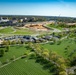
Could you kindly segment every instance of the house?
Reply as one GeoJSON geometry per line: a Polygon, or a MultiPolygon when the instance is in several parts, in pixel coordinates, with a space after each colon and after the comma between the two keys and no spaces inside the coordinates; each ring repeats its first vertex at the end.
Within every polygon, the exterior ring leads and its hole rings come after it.
{"type": "Polygon", "coordinates": [[[15,18],[12,18],[12,23],[14,24],[18,22],[19,21],[15,18]]]}
{"type": "Polygon", "coordinates": [[[27,18],[25,16],[25,20],[27,20],[27,18]]]}
{"type": "Polygon", "coordinates": [[[54,24],[55,22],[55,20],[52,20],[48,21],[48,24],[54,24]]]}
{"type": "Polygon", "coordinates": [[[3,41],[0,39],[0,43],[1,45],[3,41]]]}
{"type": "Polygon", "coordinates": [[[47,35],[42,38],[48,40],[52,39],[53,36],[49,35],[47,35]]]}
{"type": "Polygon", "coordinates": [[[75,27],[76,25],[76,23],[67,23],[65,24],[69,27],[75,27]]]}
{"type": "Polygon", "coordinates": [[[23,22],[23,19],[20,19],[20,22],[23,22]]]}
{"type": "Polygon", "coordinates": [[[9,20],[9,19],[4,17],[0,17],[0,23],[3,22],[8,22],[9,20]]]}
{"type": "Polygon", "coordinates": [[[26,16],[24,19],[23,17],[23,22],[27,22],[28,20],[28,18],[26,16]]]}

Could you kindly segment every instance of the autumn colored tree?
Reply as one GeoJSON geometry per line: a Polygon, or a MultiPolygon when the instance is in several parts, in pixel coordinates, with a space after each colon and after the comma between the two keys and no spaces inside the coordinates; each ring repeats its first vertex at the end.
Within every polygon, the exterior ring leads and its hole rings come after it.
{"type": "Polygon", "coordinates": [[[58,75],[66,75],[68,74],[64,71],[62,71],[58,73],[60,74],[58,75]]]}

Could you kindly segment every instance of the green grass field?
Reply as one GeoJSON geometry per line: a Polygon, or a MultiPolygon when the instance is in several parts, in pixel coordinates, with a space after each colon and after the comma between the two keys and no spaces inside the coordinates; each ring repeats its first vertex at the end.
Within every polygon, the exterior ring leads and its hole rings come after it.
{"type": "MultiPolygon", "coordinates": [[[[71,38],[70,40],[66,39],[62,41],[60,45],[57,45],[56,43],[52,45],[50,43],[46,44],[44,44],[40,45],[46,49],[54,51],[52,52],[58,52],[56,53],[63,57],[66,58],[70,57],[68,55],[72,52],[73,52],[74,49],[75,51],[76,47],[76,44],[74,40],[71,41],[71,38]],[[66,50],[65,49],[68,45],[69,47],[67,51],[67,52],[65,52],[66,50]]],[[[71,57],[75,56],[76,52],[73,53],[73,55],[69,58],[73,58],[71,57]]]]}
{"type": "MultiPolygon", "coordinates": [[[[1,68],[0,69],[0,75],[51,75],[53,74],[48,71],[50,70],[46,70],[42,67],[44,66],[39,64],[41,63],[34,62],[37,60],[33,59],[29,59],[29,56],[25,57],[27,58],[21,59],[20,57],[20,59],[9,64],[8,65],[1,68]]],[[[50,44],[50,42],[46,44],[47,43],[41,44],[39,45],[41,46],[45,49],[48,49],[49,51],[52,50],[52,51],[57,53],[59,55],[66,59],[68,58],[72,59],[75,55],[76,57],[76,41],[75,43],[74,39],[66,39],[62,40],[60,45],[57,45],[57,43],[53,44],[50,44]],[[67,51],[65,48],[67,48],[68,47],[67,51]],[[72,54],[71,56],[69,55],[72,54]],[[75,53],[74,51],[75,49],[75,53]]],[[[18,46],[11,46],[8,52],[5,52],[3,57],[0,57],[0,62],[5,63],[3,62],[7,61],[8,58],[9,62],[13,61],[11,60],[10,60],[14,55],[16,59],[17,58],[21,56],[25,53],[28,52],[29,54],[30,50],[27,49],[26,46],[22,46],[18,45],[20,46],[16,45],[18,46]]],[[[8,35],[6,34],[11,35],[9,34],[14,35],[27,35],[31,34],[29,35],[36,34],[38,33],[36,32],[26,29],[15,29],[17,28],[13,29],[12,27],[6,27],[8,28],[0,29],[0,33],[3,34],[4,34],[8,35]]],[[[45,33],[43,32],[38,32],[41,34],[45,33]]],[[[2,66],[1,63],[0,66],[2,66]]],[[[46,32],[45,34],[47,34],[46,32]]],[[[4,49],[5,51],[5,48],[4,49]]]]}
{"type": "Polygon", "coordinates": [[[48,70],[44,70],[40,64],[39,63],[35,63],[35,60],[31,59],[24,58],[26,59],[21,59],[12,63],[9,65],[7,65],[7,66],[0,69],[0,75],[52,75],[48,70]],[[27,59],[27,63],[26,61],[27,59]]]}
{"type": "Polygon", "coordinates": [[[30,35],[43,34],[52,33],[50,32],[38,31],[27,29],[25,27],[25,29],[18,27],[13,27],[9,26],[11,27],[6,27],[2,29],[0,29],[0,34],[3,34],[7,36],[12,35],[30,35]]]}
{"type": "Polygon", "coordinates": [[[7,60],[8,59],[12,58],[14,55],[16,58],[22,55],[26,52],[26,48],[23,46],[19,47],[21,46],[13,46],[15,47],[10,47],[10,48],[9,52],[5,52],[4,56],[2,57],[0,57],[0,61],[3,62],[7,60]]]}
{"type": "Polygon", "coordinates": [[[60,30],[64,29],[61,27],[56,26],[58,25],[53,25],[47,24],[47,27],[52,28],[56,28],[60,30]]]}
{"type": "Polygon", "coordinates": [[[13,27],[6,27],[2,29],[0,29],[0,33],[3,34],[8,34],[14,31],[12,28],[13,27]]]}
{"type": "MultiPolygon", "coordinates": [[[[23,59],[19,59],[19,60],[13,62],[10,64],[8,64],[8,65],[1,68],[0,69],[0,75],[53,75],[48,71],[50,70],[44,70],[42,65],[39,65],[41,64],[34,62],[37,60],[33,59],[29,59],[29,57],[23,59]]],[[[11,46],[9,52],[5,52],[4,56],[2,57],[0,57],[0,61],[3,62],[5,62],[7,58],[8,59],[11,61],[10,59],[14,54],[16,58],[21,56],[22,55],[23,55],[26,51],[29,52],[31,51],[25,48],[27,47],[23,46],[13,46],[12,48],[11,46]]]]}
{"type": "Polygon", "coordinates": [[[22,35],[31,34],[35,34],[35,32],[27,29],[20,29],[22,28],[18,29],[11,27],[6,27],[2,29],[0,29],[0,33],[3,34],[8,35],[6,34],[10,35],[8,34],[12,35],[10,34],[14,35],[18,34],[16,35],[22,35]]]}
{"type": "Polygon", "coordinates": [[[21,35],[19,34],[23,35],[32,34],[36,33],[27,29],[16,29],[16,32],[12,33],[14,34],[21,35]]]}

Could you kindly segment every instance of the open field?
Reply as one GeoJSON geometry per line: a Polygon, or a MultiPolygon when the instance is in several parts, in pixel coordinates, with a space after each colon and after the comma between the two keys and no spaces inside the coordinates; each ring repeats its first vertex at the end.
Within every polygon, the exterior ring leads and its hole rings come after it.
{"type": "MultiPolygon", "coordinates": [[[[35,62],[35,59],[30,59],[27,57],[28,58],[20,59],[9,64],[8,65],[1,68],[0,69],[0,75],[11,75],[9,74],[14,75],[53,75],[48,71],[50,70],[44,70],[42,65],[40,65],[40,64],[35,62]]],[[[15,47],[10,47],[10,48],[9,52],[6,52],[3,57],[0,57],[0,61],[3,62],[7,60],[5,59],[10,59],[14,54],[15,58],[19,57],[25,53],[27,51],[29,52],[31,50],[28,50],[23,46],[19,47],[21,46],[13,46],[15,47]]]]}
{"type": "Polygon", "coordinates": [[[8,34],[14,31],[12,28],[13,27],[5,27],[1,29],[0,28],[0,33],[3,34],[8,34]]]}
{"type": "MultiPolygon", "coordinates": [[[[11,45],[8,52],[4,52],[4,53],[3,57],[0,57],[0,75],[11,75],[9,74],[14,75],[54,75],[52,71],[51,72],[50,68],[53,70],[53,68],[54,67],[50,66],[47,67],[51,67],[45,70],[44,65],[45,64],[42,64],[38,62],[38,63],[36,62],[37,58],[33,59],[30,59],[29,60],[29,56],[31,56],[30,58],[32,57],[31,54],[33,53],[36,55],[34,56],[35,58],[37,54],[44,58],[45,59],[46,57],[46,60],[50,61],[50,62],[55,64],[52,66],[57,66],[57,65],[61,66],[61,68],[60,69],[55,67],[54,69],[56,70],[57,69],[56,75],[60,70],[62,68],[63,68],[63,66],[60,65],[64,65],[64,70],[63,71],[66,69],[67,71],[70,66],[71,69],[72,65],[71,64],[73,59],[74,59],[75,56],[76,58],[76,43],[75,34],[76,34],[74,31],[74,36],[70,37],[73,33],[73,32],[68,33],[61,35],[61,38],[58,37],[60,33],[58,32],[63,32],[61,28],[51,27],[50,25],[50,30],[46,32],[47,31],[37,31],[32,29],[20,27],[4,27],[1,29],[0,30],[0,34],[2,35],[1,37],[7,36],[10,35],[10,36],[15,35],[29,35],[33,36],[39,34],[37,35],[41,35],[41,37],[38,39],[42,39],[44,41],[34,42],[36,43],[29,42],[31,43],[26,44],[26,41],[22,43],[12,44],[11,45]],[[35,48],[34,51],[36,52],[31,52],[31,48],[35,48]],[[46,39],[50,37],[45,38],[45,36],[53,36],[49,38],[51,39],[46,39]],[[52,58],[55,51],[56,57],[52,58]],[[32,47],[36,45],[37,43],[37,47],[32,47]],[[22,55],[23,57],[25,53],[25,58],[24,56],[22,60],[22,55]],[[42,34],[47,34],[45,35],[42,36],[42,34]],[[63,61],[58,60],[60,59],[63,61]],[[55,34],[52,33],[55,32],[55,34]],[[27,48],[26,46],[27,44],[27,48]],[[40,49],[39,47],[40,45],[40,49]],[[42,50],[43,48],[43,52],[42,50]],[[50,60],[49,58],[50,56],[50,60]],[[13,57],[13,61],[12,59],[13,57]],[[68,34],[70,35],[67,35],[68,34]],[[53,52],[50,52],[51,51],[53,52]]],[[[67,75],[69,73],[65,71],[67,74],[63,74],[63,75],[67,75]]],[[[43,61],[41,58],[40,62],[43,61]]],[[[2,50],[1,47],[0,50],[2,50]]],[[[3,49],[6,50],[6,48],[3,49]]],[[[19,40],[21,40],[20,38],[19,40]]],[[[46,64],[48,64],[47,62],[46,64]]]]}
{"type": "Polygon", "coordinates": [[[76,56],[75,53],[76,55],[76,51],[74,53],[74,50],[76,50],[76,45],[75,41],[70,39],[65,39],[64,41],[63,39],[60,45],[56,45],[58,44],[56,43],[52,45],[49,43],[40,45],[42,46],[42,47],[46,49],[51,50],[54,52],[55,52],[59,55],[65,58],[71,58],[75,56],[76,56]],[[72,53],[73,53],[72,56],[68,56],[72,53]],[[68,47],[67,51],[65,48],[67,48],[68,47]]]}
{"type": "Polygon", "coordinates": [[[36,32],[26,29],[16,29],[16,32],[12,33],[14,34],[21,35],[19,34],[23,35],[27,35],[34,34],[36,32]]]}
{"type": "Polygon", "coordinates": [[[23,35],[26,34],[24,35],[29,34],[34,34],[34,31],[33,31],[26,29],[17,29],[13,27],[5,27],[2,29],[0,29],[0,34],[6,34],[4,35],[8,34],[9,35],[14,34],[12,35],[16,34],[19,35],[17,34],[21,35],[19,34],[23,35]]]}
{"type": "Polygon", "coordinates": [[[0,29],[0,34],[3,35],[33,35],[40,34],[44,34],[44,32],[46,33],[50,33],[50,31],[48,32],[49,31],[37,31],[33,29],[32,30],[30,29],[19,27],[14,27],[16,28],[12,27],[5,27],[2,29],[0,29]]]}
{"type": "Polygon", "coordinates": [[[8,59],[11,59],[14,55],[15,57],[16,58],[22,55],[26,52],[26,48],[23,46],[19,47],[21,46],[13,46],[15,47],[10,47],[9,51],[7,53],[6,51],[3,57],[0,57],[0,61],[3,62],[4,62],[8,59]]]}
{"type": "Polygon", "coordinates": [[[48,70],[44,70],[40,64],[39,63],[35,63],[35,60],[31,59],[24,58],[26,59],[21,59],[12,63],[11,64],[4,67],[0,69],[0,75],[53,75],[50,73],[49,72],[48,70]],[[27,63],[26,61],[27,59],[27,63]]]}

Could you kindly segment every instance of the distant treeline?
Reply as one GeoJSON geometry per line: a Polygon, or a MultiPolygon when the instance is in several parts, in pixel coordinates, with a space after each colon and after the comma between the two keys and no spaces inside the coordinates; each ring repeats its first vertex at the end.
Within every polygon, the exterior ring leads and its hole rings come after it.
{"type": "Polygon", "coordinates": [[[48,21],[52,20],[56,21],[68,23],[67,22],[73,23],[76,22],[76,18],[72,17],[66,17],[54,16],[35,16],[31,15],[33,16],[29,15],[30,16],[26,15],[0,15],[0,17],[8,17],[9,20],[12,20],[12,18],[16,18],[17,20],[27,18],[27,21],[25,22],[30,22],[43,21],[48,21]]]}

